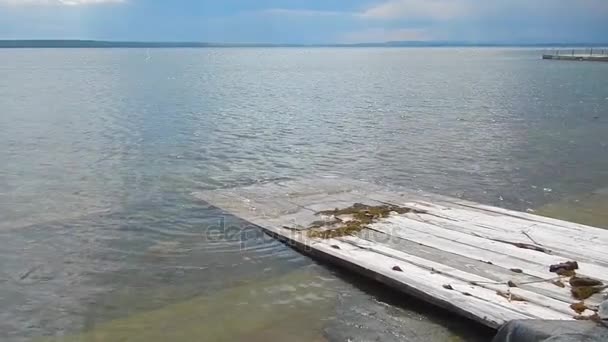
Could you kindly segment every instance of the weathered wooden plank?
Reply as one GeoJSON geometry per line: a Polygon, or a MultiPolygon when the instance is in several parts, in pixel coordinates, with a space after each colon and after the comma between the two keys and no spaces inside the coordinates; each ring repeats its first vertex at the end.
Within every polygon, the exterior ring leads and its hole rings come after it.
{"type": "MultiPolygon", "coordinates": [[[[376,200],[388,202],[398,205],[402,205],[409,202],[424,207],[428,210],[432,210],[436,209],[441,212],[445,210],[451,211],[460,209],[465,211],[467,216],[481,215],[491,221],[498,217],[502,221],[507,220],[511,220],[517,225],[522,224],[526,227],[532,226],[538,224],[544,224],[551,227],[555,231],[559,231],[569,234],[573,233],[580,234],[585,237],[589,237],[593,240],[599,239],[603,243],[608,242],[608,230],[560,220],[532,214],[514,211],[502,208],[489,206],[467,201],[460,199],[451,198],[440,195],[430,194],[420,192],[398,191],[389,191],[385,189],[377,192],[370,193],[368,197],[376,200]]],[[[487,228],[496,228],[492,222],[487,228]]],[[[471,220],[476,221],[478,217],[471,220]]]]}
{"type": "MultiPolygon", "coordinates": [[[[442,264],[472,274],[489,279],[492,281],[505,284],[509,281],[513,281],[520,287],[563,302],[570,303],[577,302],[572,297],[568,285],[564,284],[564,288],[559,287],[549,282],[542,278],[523,273],[515,273],[505,268],[492,264],[460,255],[451,253],[435,248],[423,245],[409,240],[401,239],[392,239],[385,234],[377,231],[369,230],[364,230],[358,236],[359,238],[370,241],[381,246],[386,246],[395,250],[405,251],[409,254],[442,264]]],[[[600,297],[596,303],[590,300],[590,304],[599,304],[600,297]]]]}
{"type": "Polygon", "coordinates": [[[204,195],[199,194],[195,194],[196,197],[204,196],[208,202],[213,204],[213,205],[231,213],[234,213],[243,218],[243,216],[278,217],[300,211],[301,207],[284,199],[276,199],[271,197],[267,198],[251,199],[253,198],[244,196],[239,192],[234,192],[234,189],[226,192],[204,192],[204,195]]]}
{"type": "MultiPolygon", "coordinates": [[[[397,250],[352,236],[339,238],[338,240],[350,243],[361,248],[381,254],[402,261],[407,262],[419,267],[471,284],[475,286],[489,289],[493,291],[501,291],[505,293],[508,291],[524,299],[528,302],[538,306],[562,313],[568,317],[561,316],[562,319],[574,316],[575,312],[570,307],[570,303],[546,297],[520,287],[509,287],[506,281],[501,283],[470,273],[462,271],[456,268],[422,258],[397,250]]],[[[534,307],[535,315],[542,315],[542,310],[534,307]]],[[[516,306],[514,310],[520,310],[516,306]]],[[[589,310],[588,314],[592,314],[589,310]]]]}
{"type": "MultiPolygon", "coordinates": [[[[481,261],[464,257],[436,249],[421,254],[428,258],[439,257],[443,256],[443,262],[448,262],[452,260],[456,257],[461,257],[459,264],[463,267],[472,263],[477,263],[480,272],[485,272],[484,276],[489,277],[494,280],[500,280],[505,283],[509,280],[516,280],[520,282],[534,281],[542,278],[530,276],[524,273],[520,274],[514,273],[507,269],[494,265],[490,265],[481,261]],[[490,273],[488,269],[494,270],[490,273]],[[496,277],[497,273],[501,277],[496,277]]],[[[309,210],[303,207],[302,210],[294,214],[288,214],[276,219],[268,219],[268,221],[277,226],[286,226],[292,228],[301,229],[305,230],[310,222],[322,219],[314,214],[317,210],[309,210]]],[[[544,288],[545,293],[550,292],[551,297],[563,300],[567,300],[570,296],[567,289],[561,289],[551,284],[531,284],[530,287],[544,288]]],[[[395,242],[389,237],[373,236],[374,231],[369,231],[365,234],[371,234],[371,240],[376,240],[375,243],[387,244],[387,242],[395,242]]],[[[417,243],[412,243],[407,245],[402,245],[403,250],[413,251],[421,249],[421,245],[417,243]]],[[[374,204],[365,201],[363,203],[374,204]]],[[[539,266],[539,270],[544,268],[539,266]]],[[[551,276],[548,272],[546,276],[551,276]]],[[[409,240],[400,240],[406,242],[409,240]]]]}
{"type": "MultiPolygon", "coordinates": [[[[522,250],[520,255],[513,250],[513,254],[497,251],[491,247],[494,242],[488,240],[486,246],[478,246],[478,242],[483,244],[483,239],[475,241],[458,241],[458,237],[454,238],[453,233],[446,233],[442,235],[434,235],[421,230],[413,229],[411,224],[407,223],[408,228],[404,228],[403,224],[394,224],[393,220],[403,219],[403,217],[393,217],[385,221],[374,224],[370,228],[397,238],[411,241],[423,245],[431,247],[450,253],[490,263],[508,270],[519,269],[525,274],[542,279],[552,279],[556,275],[548,271],[548,265],[566,261],[562,259],[549,259],[541,254],[535,255],[529,251],[522,250]]],[[[578,274],[606,281],[608,274],[604,272],[602,267],[592,264],[585,264],[579,263],[580,269],[578,274]]],[[[602,301],[602,296],[598,294],[586,300],[592,304],[597,304],[602,301]]],[[[563,296],[567,296],[570,287],[566,283],[563,296]]],[[[549,296],[553,298],[560,299],[555,296],[549,296]]]]}
{"type": "MultiPolygon", "coordinates": [[[[521,268],[524,272],[537,277],[546,278],[554,276],[549,270],[550,265],[569,260],[562,257],[531,250],[519,248],[514,246],[458,232],[445,229],[429,224],[410,219],[406,217],[400,216],[388,218],[384,221],[373,224],[370,228],[375,229],[390,235],[428,245],[439,249],[489,262],[509,269],[514,268],[521,268]]],[[[608,281],[608,268],[590,263],[579,263],[580,269],[580,274],[608,281]]]]}
{"type": "MultiPolygon", "coordinates": [[[[461,303],[461,307],[471,312],[480,315],[488,314],[487,309],[498,306],[500,310],[508,310],[519,313],[528,317],[543,317],[549,319],[571,319],[570,315],[556,311],[550,308],[523,301],[511,301],[497,294],[496,290],[470,284],[469,282],[453,276],[447,271],[447,267],[441,267],[445,272],[433,272],[422,260],[418,259],[421,263],[411,262],[415,258],[410,256],[401,258],[395,258],[392,250],[385,254],[369,248],[348,248],[349,243],[343,243],[339,240],[329,238],[318,245],[339,246],[338,252],[350,260],[355,260],[368,267],[378,273],[385,274],[409,284],[426,293],[432,293],[439,297],[452,301],[464,297],[472,297],[481,301],[475,304],[465,301],[461,303]],[[392,270],[395,266],[399,267],[402,271],[392,270]],[[443,285],[450,285],[452,289],[446,289],[443,285]]],[[[478,277],[474,279],[485,279],[478,277]]]]}
{"type": "Polygon", "coordinates": [[[480,210],[478,211],[493,213],[499,215],[514,217],[536,222],[549,224],[553,226],[581,232],[586,235],[595,235],[600,236],[604,239],[608,239],[608,230],[567,221],[560,220],[542,216],[521,212],[514,211],[502,208],[489,206],[475,203],[463,201],[459,204],[466,208],[480,210]]]}
{"type": "MultiPolygon", "coordinates": [[[[535,226],[520,230],[516,229],[507,230],[502,228],[507,226],[508,223],[501,222],[497,219],[496,229],[488,229],[486,225],[482,223],[473,221],[462,221],[458,218],[454,218],[448,215],[442,216],[429,212],[429,214],[417,214],[411,213],[403,215],[411,219],[422,222],[453,231],[457,231],[479,237],[516,243],[525,243],[547,249],[552,254],[557,255],[575,260],[584,261],[584,260],[604,265],[608,267],[608,253],[603,250],[601,246],[593,246],[598,242],[581,239],[574,236],[566,236],[557,232],[542,231],[540,226],[535,226]]],[[[509,226],[516,228],[516,225],[509,226]]]]}
{"type": "Polygon", "coordinates": [[[348,268],[354,268],[360,273],[364,274],[412,295],[426,299],[428,302],[461,314],[488,326],[496,328],[512,319],[528,319],[537,318],[536,314],[548,315],[554,319],[563,319],[564,316],[556,312],[539,312],[533,308],[516,304],[512,304],[504,298],[497,295],[490,290],[478,288],[465,282],[447,277],[410,264],[401,263],[397,260],[377,253],[366,251],[335,239],[322,240],[306,238],[305,233],[279,227],[272,223],[266,218],[251,216],[250,222],[259,226],[270,234],[287,241],[292,246],[306,253],[332,259],[334,263],[340,264],[348,268]],[[399,265],[405,271],[401,272],[392,271],[392,267],[399,265]],[[447,283],[452,284],[454,290],[448,290],[442,287],[447,283]]]}
{"type": "MultiPolygon", "coordinates": [[[[487,212],[480,212],[464,208],[453,207],[451,208],[431,203],[424,204],[430,212],[441,213],[447,217],[461,221],[474,223],[481,227],[500,230],[511,231],[533,229],[548,234],[554,234],[566,238],[571,238],[577,241],[584,242],[591,242],[608,243],[608,231],[598,228],[591,227],[583,228],[574,228],[551,224],[544,222],[539,222],[507,215],[488,214],[487,212]]],[[[558,239],[554,242],[561,242],[558,239]]]]}
{"type": "Polygon", "coordinates": [[[429,215],[409,216],[420,221],[434,221],[438,224],[443,221],[445,226],[449,220],[453,224],[453,228],[465,229],[474,234],[485,234],[489,237],[501,238],[497,236],[503,233],[525,238],[522,242],[531,243],[530,238],[522,233],[525,232],[543,247],[553,250],[555,254],[579,260],[586,260],[604,264],[608,266],[608,240],[608,231],[598,228],[579,225],[580,227],[567,227],[545,223],[545,218],[541,217],[537,220],[531,221],[527,218],[536,218],[535,215],[520,213],[511,216],[512,211],[496,208],[499,212],[477,209],[470,205],[464,207],[460,204],[443,202],[431,203],[419,199],[419,194],[410,196],[418,200],[412,201],[409,194],[403,193],[396,194],[385,191],[369,194],[370,198],[378,201],[425,210],[429,215]],[[504,211],[510,215],[501,215],[499,211],[504,211]],[[520,218],[518,214],[525,215],[520,218]]]}
{"type": "Polygon", "coordinates": [[[374,206],[383,205],[383,203],[364,197],[361,197],[358,193],[347,192],[328,195],[311,195],[290,199],[291,202],[305,208],[317,213],[321,211],[332,210],[338,208],[344,208],[352,206],[355,203],[359,203],[374,206]]]}
{"type": "Polygon", "coordinates": [[[423,208],[433,214],[476,224],[487,229],[504,229],[511,231],[534,228],[550,234],[555,233],[561,234],[565,237],[571,237],[582,242],[592,241],[604,244],[608,243],[608,230],[549,218],[531,214],[518,212],[501,208],[482,205],[457,199],[450,201],[441,196],[422,199],[417,194],[401,193],[396,194],[384,191],[369,195],[370,198],[382,201],[393,202],[403,205],[411,205],[417,208],[423,208]],[[408,199],[411,195],[412,200],[408,199]]]}
{"type": "MultiPolygon", "coordinates": [[[[259,184],[239,189],[206,191],[195,196],[265,229],[268,233],[307,253],[321,257],[375,279],[434,304],[461,314],[493,327],[513,319],[532,318],[557,319],[571,319],[574,313],[569,306],[572,302],[567,283],[565,288],[542,282],[525,284],[530,281],[539,281],[555,277],[548,270],[549,264],[566,261],[567,257],[579,261],[580,274],[608,281],[608,268],[604,264],[608,257],[608,234],[603,230],[477,204],[456,199],[403,190],[389,191],[384,187],[359,181],[332,178],[281,182],[274,184],[259,184]],[[349,236],[328,240],[311,239],[305,231],[313,221],[324,219],[316,212],[352,206],[355,202],[376,205],[386,203],[423,209],[429,214],[409,214],[395,215],[373,224],[358,237],[349,236]],[[552,250],[552,254],[521,248],[497,240],[538,244],[552,250]],[[525,301],[511,301],[498,294],[508,290],[525,301]],[[523,285],[509,289],[506,284],[509,279],[523,285]],[[523,273],[512,273],[513,268],[521,269],[523,273]],[[522,230],[533,236],[533,242],[522,230]],[[575,257],[586,250],[586,255],[575,257]]],[[[586,302],[597,303],[598,295],[586,302]]]]}

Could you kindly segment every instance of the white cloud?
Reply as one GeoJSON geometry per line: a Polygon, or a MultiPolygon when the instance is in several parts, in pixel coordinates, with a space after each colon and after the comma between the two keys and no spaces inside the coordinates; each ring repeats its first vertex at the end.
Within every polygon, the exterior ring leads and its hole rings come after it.
{"type": "MultiPolygon", "coordinates": [[[[445,22],[464,20],[490,20],[507,16],[518,17],[522,19],[539,18],[569,19],[574,16],[583,17],[597,17],[603,15],[608,15],[608,0],[375,0],[376,4],[358,11],[329,11],[305,9],[296,9],[274,8],[258,11],[257,13],[274,16],[315,18],[324,17],[332,17],[355,18],[366,21],[388,21],[399,20],[445,22]]],[[[77,1],[75,0],[54,0],[58,1],[77,1]]]]}
{"type": "Polygon", "coordinates": [[[259,13],[270,15],[285,16],[317,17],[338,16],[352,15],[353,14],[348,12],[330,11],[311,10],[303,9],[292,9],[274,8],[272,9],[268,9],[260,11],[259,13]]]}
{"type": "Polygon", "coordinates": [[[363,19],[395,19],[420,18],[449,19],[463,14],[470,6],[468,0],[386,0],[384,2],[360,12],[354,11],[327,11],[321,10],[299,9],[272,8],[256,12],[258,13],[279,16],[306,17],[335,17],[339,16],[363,19]]]}
{"type": "Polygon", "coordinates": [[[0,0],[0,5],[4,4],[13,6],[30,5],[49,5],[70,6],[89,5],[111,3],[121,3],[126,1],[124,0],[0,0]]]}
{"type": "Polygon", "coordinates": [[[367,9],[360,13],[360,17],[372,19],[429,19],[444,20],[462,16],[466,14],[472,10],[472,4],[466,0],[390,0],[367,9]]]}
{"type": "Polygon", "coordinates": [[[506,12],[516,13],[522,16],[544,17],[551,16],[559,16],[566,17],[573,14],[594,16],[600,13],[604,14],[608,13],[608,0],[483,0],[386,0],[364,10],[357,16],[366,19],[388,20],[403,19],[445,21],[461,18],[479,18],[491,16],[499,17],[506,12]]]}
{"type": "Polygon", "coordinates": [[[345,34],[339,37],[339,41],[345,43],[369,43],[396,41],[426,41],[432,38],[425,29],[396,29],[376,28],[372,28],[359,31],[351,32],[345,34]]]}

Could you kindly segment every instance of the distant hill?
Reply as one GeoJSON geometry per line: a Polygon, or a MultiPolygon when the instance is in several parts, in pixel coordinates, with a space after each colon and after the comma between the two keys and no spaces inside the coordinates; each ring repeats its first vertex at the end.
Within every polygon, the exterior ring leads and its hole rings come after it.
{"type": "Polygon", "coordinates": [[[117,41],[76,40],[0,40],[0,48],[148,48],[171,47],[194,47],[198,48],[211,46],[209,44],[198,42],[139,42],[117,41]]]}
{"type": "Polygon", "coordinates": [[[119,41],[79,40],[0,40],[0,48],[197,48],[220,47],[591,47],[608,46],[608,44],[562,43],[545,43],[525,44],[503,43],[485,43],[465,42],[443,41],[394,41],[378,43],[331,44],[280,44],[258,43],[245,44],[233,43],[182,42],[153,42],[119,41]]]}

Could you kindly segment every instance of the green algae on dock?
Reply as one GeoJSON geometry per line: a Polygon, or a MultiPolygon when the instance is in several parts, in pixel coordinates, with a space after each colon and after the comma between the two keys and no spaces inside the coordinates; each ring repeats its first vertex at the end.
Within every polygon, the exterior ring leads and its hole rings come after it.
{"type": "Polygon", "coordinates": [[[372,206],[359,203],[355,203],[350,207],[341,209],[327,210],[318,212],[317,215],[323,215],[333,217],[328,221],[320,221],[327,224],[320,224],[316,221],[312,223],[308,232],[309,237],[327,239],[357,234],[370,225],[380,219],[389,217],[390,213],[401,214],[412,212],[422,213],[424,211],[392,205],[382,205],[372,206]],[[349,219],[342,219],[345,215],[349,219]]]}

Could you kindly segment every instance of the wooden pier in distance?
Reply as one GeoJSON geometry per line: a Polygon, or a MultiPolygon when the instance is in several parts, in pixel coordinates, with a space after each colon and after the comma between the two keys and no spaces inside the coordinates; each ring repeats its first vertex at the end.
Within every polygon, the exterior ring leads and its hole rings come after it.
{"type": "Polygon", "coordinates": [[[604,49],[597,49],[577,50],[574,49],[570,50],[556,50],[549,53],[543,53],[542,58],[548,60],[557,60],[580,61],[587,61],[608,62],[608,50],[604,49]]]}
{"type": "Polygon", "coordinates": [[[577,276],[594,278],[608,285],[608,230],[558,220],[479,204],[457,199],[394,188],[354,180],[334,178],[317,178],[259,184],[239,188],[205,191],[194,194],[197,198],[260,227],[267,233],[314,257],[320,258],[376,280],[405,293],[493,328],[515,319],[571,320],[593,315],[593,308],[603,300],[604,293],[598,293],[583,301],[586,305],[577,313],[571,305],[582,301],[574,298],[569,278],[549,272],[550,265],[572,261],[578,262],[577,276]],[[390,208],[391,213],[366,224],[363,229],[342,234],[330,225],[351,222],[343,213],[345,208],[365,208],[390,208]]]}

